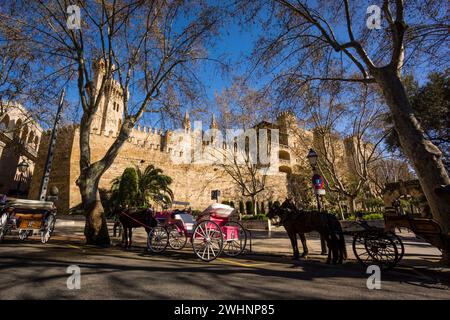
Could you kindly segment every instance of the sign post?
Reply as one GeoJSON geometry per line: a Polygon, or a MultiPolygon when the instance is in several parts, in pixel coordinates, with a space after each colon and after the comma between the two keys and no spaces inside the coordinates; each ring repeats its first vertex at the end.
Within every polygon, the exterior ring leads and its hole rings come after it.
{"type": "MultiPolygon", "coordinates": [[[[318,173],[314,173],[312,180],[314,191],[314,195],[315,193],[317,203],[318,211],[321,212],[323,208],[321,198],[326,193],[324,187],[324,181],[323,177],[319,174],[318,173]]],[[[324,240],[322,236],[321,239],[321,248],[322,254],[327,254],[325,239],[324,240]]]]}

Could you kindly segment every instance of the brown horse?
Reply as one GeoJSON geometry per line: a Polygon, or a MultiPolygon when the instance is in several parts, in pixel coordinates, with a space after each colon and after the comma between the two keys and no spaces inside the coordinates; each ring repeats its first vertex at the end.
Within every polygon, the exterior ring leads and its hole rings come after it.
{"type": "Polygon", "coordinates": [[[296,234],[299,234],[303,247],[303,252],[302,257],[306,257],[308,253],[308,249],[306,243],[306,239],[304,234],[314,231],[318,232],[325,241],[328,248],[328,254],[327,263],[333,262],[333,265],[337,263],[341,264],[346,256],[345,242],[340,223],[334,215],[322,212],[306,211],[298,210],[290,200],[286,199],[280,207],[274,206],[270,208],[268,216],[274,224],[279,224],[283,225],[289,236],[293,250],[293,259],[299,259],[299,253],[296,234]]]}
{"type": "Polygon", "coordinates": [[[123,227],[122,243],[125,248],[130,248],[132,244],[132,229],[135,228],[144,227],[148,235],[152,227],[153,228],[157,226],[157,221],[155,217],[155,212],[149,208],[147,209],[121,209],[114,211],[123,227]]]}

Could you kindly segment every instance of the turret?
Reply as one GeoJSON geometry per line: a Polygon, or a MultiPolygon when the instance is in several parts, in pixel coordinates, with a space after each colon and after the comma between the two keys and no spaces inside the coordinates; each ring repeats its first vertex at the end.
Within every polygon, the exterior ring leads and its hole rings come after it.
{"type": "Polygon", "coordinates": [[[182,122],[182,128],[187,131],[190,131],[191,128],[189,116],[188,112],[186,110],[183,121],[182,122]]]}
{"type": "Polygon", "coordinates": [[[212,114],[211,122],[210,127],[210,129],[218,129],[218,125],[214,114],[212,114]]]}

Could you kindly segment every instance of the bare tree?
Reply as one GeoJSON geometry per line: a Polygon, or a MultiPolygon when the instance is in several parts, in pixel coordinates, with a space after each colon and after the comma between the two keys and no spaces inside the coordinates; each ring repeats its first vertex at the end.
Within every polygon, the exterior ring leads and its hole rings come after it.
{"type": "Polygon", "coordinates": [[[369,173],[369,176],[371,183],[375,184],[376,188],[373,189],[376,193],[376,196],[381,197],[386,184],[391,183],[402,181],[406,181],[414,179],[414,176],[409,168],[408,169],[408,164],[401,160],[394,157],[390,157],[385,159],[381,159],[375,162],[372,169],[369,173]]]}
{"type": "MultiPolygon", "coordinates": [[[[256,140],[256,129],[249,129],[234,137],[227,137],[227,142],[216,141],[212,139],[211,144],[206,145],[205,153],[214,165],[220,167],[235,183],[240,190],[242,196],[250,198],[253,206],[253,214],[256,215],[257,211],[257,205],[258,195],[266,190],[267,175],[270,168],[269,164],[262,165],[258,160],[256,140]],[[246,137],[249,131],[254,134],[250,134],[254,139],[246,137]]],[[[212,137],[217,136],[217,131],[212,131],[212,137]]]]}
{"type": "MultiPolygon", "coordinates": [[[[392,116],[395,129],[399,136],[401,148],[414,167],[433,213],[433,217],[442,225],[444,235],[448,234],[450,205],[439,199],[433,190],[439,185],[449,184],[450,180],[443,164],[440,150],[428,140],[414,115],[401,78],[403,69],[408,68],[413,69],[417,63],[439,66],[448,63],[448,54],[446,46],[449,26],[446,1],[439,0],[422,2],[418,1],[390,0],[382,0],[380,21],[383,27],[379,29],[367,27],[366,21],[375,17],[367,17],[367,9],[372,5],[371,1],[360,1],[336,0],[332,1],[284,0],[275,0],[263,2],[241,3],[252,18],[265,18],[266,31],[262,36],[251,59],[264,67],[265,72],[277,73],[274,83],[278,84],[278,92],[291,102],[306,83],[313,81],[336,81],[348,83],[355,82],[378,85],[392,116]],[[265,14],[258,16],[258,9],[265,14]]],[[[449,258],[448,250],[445,250],[444,257],[449,258]]]]}
{"type": "Polygon", "coordinates": [[[103,173],[111,166],[124,142],[128,139],[131,131],[146,110],[162,108],[176,91],[177,95],[194,95],[197,82],[192,67],[200,60],[206,58],[206,52],[202,45],[215,30],[216,25],[219,20],[216,10],[201,1],[146,1],[142,0],[128,1],[74,1],[57,0],[28,3],[26,9],[15,16],[6,16],[11,24],[20,26],[20,33],[16,39],[34,47],[47,61],[52,61],[62,69],[75,71],[75,83],[82,110],[80,125],[80,175],[77,180],[86,217],[85,237],[88,243],[102,245],[110,243],[106,222],[98,195],[98,184],[103,173]],[[120,87],[122,102],[124,111],[123,120],[116,139],[100,159],[94,162],[91,154],[90,137],[93,123],[102,98],[115,84],[120,87]],[[69,29],[66,23],[69,18],[67,7],[73,3],[78,5],[82,13],[81,28],[69,29]],[[94,70],[100,65],[104,71],[98,80],[94,76],[94,70]]]}
{"type": "Polygon", "coordinates": [[[299,158],[303,156],[305,148],[314,147],[319,154],[318,163],[319,168],[326,182],[327,189],[333,193],[348,200],[349,209],[352,215],[355,211],[355,201],[362,191],[370,189],[370,178],[374,164],[381,160],[385,154],[382,145],[384,137],[383,130],[384,108],[376,100],[375,94],[370,92],[367,87],[357,90],[358,94],[352,94],[338,85],[326,83],[316,88],[311,87],[304,92],[302,113],[307,119],[306,124],[313,130],[313,135],[306,135],[304,131],[298,131],[295,138],[299,143],[294,150],[299,158]]]}
{"type": "Polygon", "coordinates": [[[256,214],[256,204],[258,195],[266,189],[267,175],[270,163],[266,163],[262,164],[258,155],[258,148],[259,130],[258,126],[262,121],[270,118],[271,103],[257,90],[249,87],[245,82],[243,78],[236,78],[230,87],[215,96],[217,105],[220,112],[220,129],[224,130],[236,129],[238,133],[234,141],[230,141],[228,136],[224,146],[213,143],[212,156],[215,164],[223,168],[226,173],[233,179],[238,187],[241,191],[242,196],[250,198],[253,205],[254,214],[256,214]]]}

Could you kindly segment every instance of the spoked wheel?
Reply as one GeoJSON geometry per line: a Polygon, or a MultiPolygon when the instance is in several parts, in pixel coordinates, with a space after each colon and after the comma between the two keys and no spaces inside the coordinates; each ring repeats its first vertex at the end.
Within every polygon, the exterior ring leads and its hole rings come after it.
{"type": "Polygon", "coordinates": [[[53,232],[55,227],[56,217],[54,214],[49,214],[44,223],[44,227],[42,231],[41,232],[41,241],[43,244],[47,243],[52,235],[53,232]]]}
{"type": "Polygon", "coordinates": [[[195,228],[193,232],[192,239],[192,244],[193,250],[198,257],[202,260],[208,262],[213,260],[217,258],[221,253],[223,249],[224,239],[223,234],[219,225],[212,221],[207,220],[199,223],[195,228]]]}
{"type": "Polygon", "coordinates": [[[157,226],[150,231],[148,235],[147,246],[148,250],[154,253],[161,253],[167,248],[169,239],[169,235],[167,230],[163,227],[157,226]]]}
{"type": "Polygon", "coordinates": [[[226,231],[224,244],[223,251],[225,255],[230,256],[237,256],[241,254],[245,250],[247,239],[247,235],[244,227],[240,223],[233,221],[228,221],[222,228],[222,230],[226,231]],[[230,228],[223,228],[228,227],[230,228]]]}
{"type": "Polygon", "coordinates": [[[387,234],[389,235],[394,242],[397,248],[398,252],[398,257],[396,263],[396,264],[400,261],[401,261],[404,255],[405,251],[404,245],[400,237],[393,232],[388,232],[387,234]]]}
{"type": "Polygon", "coordinates": [[[353,250],[356,257],[359,262],[366,267],[370,265],[378,265],[380,268],[385,270],[393,268],[399,260],[399,256],[396,244],[388,234],[377,232],[371,232],[363,231],[356,234],[353,239],[353,250]]]}
{"type": "Polygon", "coordinates": [[[0,217],[0,242],[2,242],[8,230],[7,227],[8,229],[9,214],[6,212],[4,212],[0,217]]]}
{"type": "Polygon", "coordinates": [[[180,250],[184,248],[187,242],[187,238],[182,230],[181,230],[177,228],[171,228],[169,232],[169,245],[172,249],[176,250],[180,250]]]}

